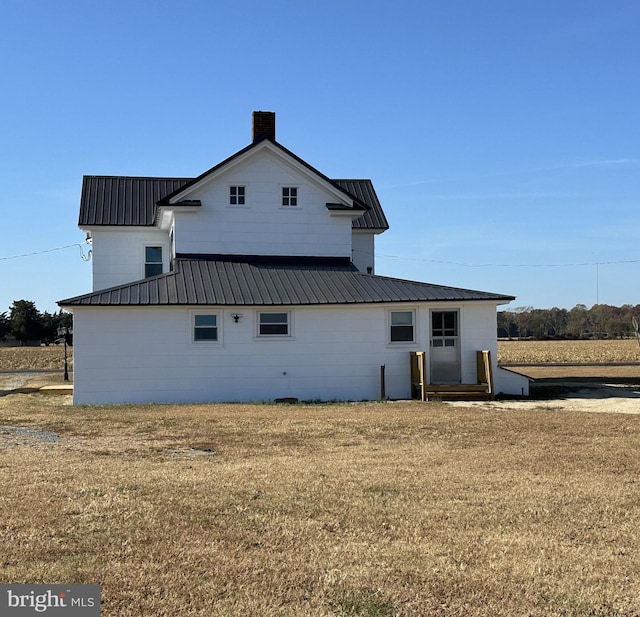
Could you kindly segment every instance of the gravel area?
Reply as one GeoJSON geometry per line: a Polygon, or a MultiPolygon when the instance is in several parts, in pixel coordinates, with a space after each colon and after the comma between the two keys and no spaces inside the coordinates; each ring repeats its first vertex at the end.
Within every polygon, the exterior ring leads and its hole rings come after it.
{"type": "Polygon", "coordinates": [[[3,447],[40,444],[49,444],[61,442],[61,436],[54,432],[17,426],[4,425],[0,425],[0,437],[2,440],[0,445],[3,447]]]}

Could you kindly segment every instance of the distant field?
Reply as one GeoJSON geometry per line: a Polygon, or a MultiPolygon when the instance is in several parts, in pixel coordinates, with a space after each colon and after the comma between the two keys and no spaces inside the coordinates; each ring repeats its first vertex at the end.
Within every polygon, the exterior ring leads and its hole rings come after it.
{"type": "Polygon", "coordinates": [[[567,341],[498,341],[498,358],[501,363],[510,364],[570,363],[631,363],[640,362],[640,347],[635,339],[623,340],[589,340],[567,341]]]}
{"type": "Polygon", "coordinates": [[[72,407],[56,397],[13,395],[0,398],[0,534],[4,539],[0,565],[3,583],[33,582],[97,583],[102,586],[103,616],[300,617],[514,617],[637,617],[640,613],[640,502],[637,488],[640,471],[640,416],[556,411],[544,406],[533,410],[467,409],[419,402],[324,405],[232,405],[72,407]]]}
{"type": "MultiPolygon", "coordinates": [[[[635,339],[619,340],[543,341],[498,341],[498,355],[500,363],[513,364],[570,363],[633,363],[640,362],[640,347],[635,339]]],[[[63,346],[37,347],[0,348],[0,370],[41,369],[57,370],[63,368],[64,356],[63,346]]],[[[68,349],[70,368],[72,364],[72,348],[68,349]]]]}
{"type": "MultiPolygon", "coordinates": [[[[0,371],[17,370],[62,370],[64,366],[64,348],[61,344],[57,346],[41,347],[0,347],[0,371]]],[[[69,366],[72,366],[72,348],[68,347],[68,358],[69,366]]]]}

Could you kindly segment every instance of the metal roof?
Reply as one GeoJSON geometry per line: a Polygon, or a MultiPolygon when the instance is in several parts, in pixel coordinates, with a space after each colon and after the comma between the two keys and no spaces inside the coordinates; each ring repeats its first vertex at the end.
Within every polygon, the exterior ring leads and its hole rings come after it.
{"type": "MultiPolygon", "coordinates": [[[[83,182],[78,226],[151,226],[155,224],[158,205],[168,205],[169,198],[179,193],[180,190],[195,183],[256,146],[260,142],[255,142],[195,178],[140,177],[84,175],[83,182]]],[[[353,229],[387,230],[389,226],[372,184],[369,179],[331,180],[283,146],[272,140],[261,140],[270,142],[289,156],[303,165],[324,180],[332,184],[357,202],[355,208],[364,206],[367,210],[363,215],[353,220],[353,229]]]]}
{"type": "Polygon", "coordinates": [[[180,188],[191,180],[187,178],[134,177],[118,176],[84,176],[82,189],[79,222],[79,226],[150,226],[154,224],[156,213],[156,202],[166,195],[180,188]]]}
{"type": "Polygon", "coordinates": [[[333,182],[341,187],[354,196],[360,201],[369,206],[369,210],[363,215],[354,219],[351,226],[355,229],[372,229],[387,230],[389,226],[381,205],[379,201],[371,180],[365,179],[334,179],[333,182]]]}
{"type": "Polygon", "coordinates": [[[324,263],[315,266],[310,264],[297,265],[281,263],[252,263],[222,260],[192,259],[177,259],[172,272],[136,282],[59,301],[60,306],[146,306],[197,305],[206,306],[273,306],[296,305],[360,304],[406,302],[489,301],[501,303],[513,300],[512,296],[457,288],[361,273],[348,266],[334,266],[324,263]]]}

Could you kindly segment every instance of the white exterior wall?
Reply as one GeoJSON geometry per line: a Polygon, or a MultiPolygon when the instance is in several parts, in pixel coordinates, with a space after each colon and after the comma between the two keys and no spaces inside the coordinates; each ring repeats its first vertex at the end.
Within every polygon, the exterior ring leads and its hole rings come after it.
{"type": "Polygon", "coordinates": [[[498,393],[526,396],[530,395],[529,394],[530,379],[525,376],[511,370],[502,368],[498,368],[495,377],[495,383],[500,384],[500,389],[495,388],[498,393]]]}
{"type": "Polygon", "coordinates": [[[144,278],[145,246],[163,246],[163,272],[169,272],[170,248],[168,233],[155,228],[131,228],[119,227],[115,228],[92,228],[92,257],[93,291],[99,290],[136,281],[144,278]]]}
{"type": "Polygon", "coordinates": [[[291,167],[266,152],[261,152],[189,194],[188,199],[199,199],[202,204],[196,213],[181,213],[176,210],[175,221],[175,251],[179,253],[256,255],[330,256],[351,257],[351,217],[331,215],[325,203],[336,201],[336,196],[327,192],[291,167]],[[283,186],[298,186],[298,206],[281,206],[281,190],[283,186]],[[246,205],[229,206],[229,188],[232,184],[245,186],[246,205]]]}
{"type": "Polygon", "coordinates": [[[371,267],[371,274],[375,273],[375,247],[374,249],[375,235],[372,233],[354,231],[352,237],[352,261],[358,270],[367,273],[367,268],[371,267]]]}
{"type": "MultiPolygon", "coordinates": [[[[293,396],[302,400],[370,400],[380,397],[380,366],[385,364],[387,396],[394,399],[410,397],[410,351],[429,350],[429,308],[409,305],[370,305],[341,307],[271,307],[270,311],[291,311],[291,337],[278,339],[257,338],[257,313],[263,309],[246,307],[211,309],[219,315],[219,343],[192,343],[192,314],[206,312],[205,308],[108,308],[74,307],[74,404],[92,404],[137,402],[264,401],[293,396]],[[389,344],[389,314],[391,310],[416,310],[416,344],[389,344]],[[242,313],[239,323],[234,323],[233,313],[242,313]]],[[[463,378],[475,383],[476,349],[492,349],[495,358],[495,337],[486,326],[492,306],[468,305],[461,308],[463,378]]]]}
{"type": "MultiPolygon", "coordinates": [[[[477,351],[484,350],[490,350],[494,375],[497,367],[497,327],[496,306],[479,304],[462,305],[460,309],[460,330],[461,334],[460,347],[462,376],[461,374],[462,383],[476,383],[477,377],[477,351]]],[[[437,310],[448,310],[447,306],[441,308],[437,306],[437,310]]]]}

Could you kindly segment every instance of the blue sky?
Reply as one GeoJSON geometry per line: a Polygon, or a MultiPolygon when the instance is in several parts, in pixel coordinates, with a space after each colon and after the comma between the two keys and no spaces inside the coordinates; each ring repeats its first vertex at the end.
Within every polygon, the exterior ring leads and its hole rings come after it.
{"type": "Polygon", "coordinates": [[[252,110],[276,111],[278,141],[330,177],[371,177],[392,227],[377,240],[376,273],[517,296],[511,307],[640,304],[640,121],[640,80],[638,76],[640,3],[635,0],[322,0],[145,1],[1,0],[0,5],[0,51],[3,92],[0,102],[0,163],[2,227],[0,238],[0,313],[18,299],[34,300],[40,310],[57,310],[56,300],[90,291],[91,265],[81,258],[82,233],[76,228],[82,174],[195,176],[249,144],[252,110]]]}

